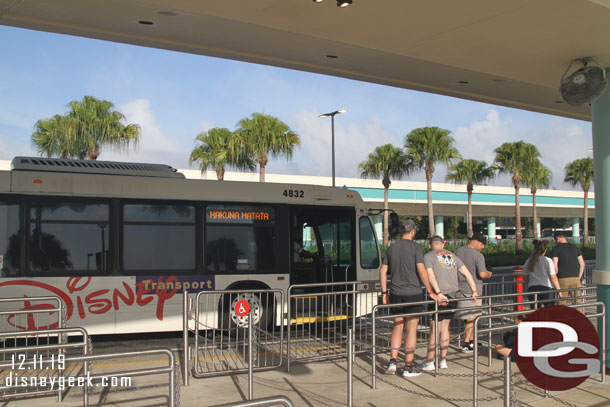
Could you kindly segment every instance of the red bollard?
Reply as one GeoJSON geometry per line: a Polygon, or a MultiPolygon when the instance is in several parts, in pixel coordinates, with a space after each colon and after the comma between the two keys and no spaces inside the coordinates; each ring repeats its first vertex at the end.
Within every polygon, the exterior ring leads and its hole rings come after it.
{"type": "MultiPolygon", "coordinates": [[[[514,292],[517,293],[523,293],[523,279],[524,281],[523,273],[523,269],[521,266],[517,266],[512,269],[512,273],[521,273],[514,276],[514,283],[515,281],[514,292]]],[[[516,296],[516,302],[523,303],[523,296],[519,295],[521,296],[516,296]]],[[[516,305],[515,308],[516,311],[523,311],[523,305],[516,305]]]]}

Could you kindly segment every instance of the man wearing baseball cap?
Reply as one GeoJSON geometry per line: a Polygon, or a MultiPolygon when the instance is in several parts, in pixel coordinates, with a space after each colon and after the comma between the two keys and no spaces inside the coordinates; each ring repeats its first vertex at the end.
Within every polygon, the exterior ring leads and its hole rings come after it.
{"type": "MultiPolygon", "coordinates": [[[[469,243],[465,246],[456,249],[455,253],[469,270],[475,282],[477,291],[482,294],[482,280],[492,277],[492,272],[487,270],[484,257],[480,252],[484,248],[487,241],[486,237],[481,233],[476,233],[469,238],[469,243]]],[[[473,339],[473,326],[475,318],[482,313],[477,310],[470,310],[461,312],[461,319],[465,321],[464,345],[462,349],[463,353],[470,353],[474,350],[473,339]]],[[[463,275],[458,275],[460,292],[463,297],[468,298],[472,297],[472,291],[463,275]]],[[[458,302],[458,308],[466,308],[476,306],[482,306],[482,301],[478,298],[474,304],[469,298],[468,300],[458,302]]]]}

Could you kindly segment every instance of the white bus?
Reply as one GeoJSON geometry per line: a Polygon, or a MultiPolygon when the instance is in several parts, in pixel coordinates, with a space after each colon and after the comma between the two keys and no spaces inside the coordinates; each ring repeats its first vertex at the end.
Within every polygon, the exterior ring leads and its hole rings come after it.
{"type": "MultiPolygon", "coordinates": [[[[380,254],[374,229],[362,200],[357,192],[345,189],[309,185],[198,180],[188,180],[180,173],[165,165],[41,158],[15,157],[10,171],[0,171],[0,298],[54,295],[61,297],[67,306],[68,326],[83,326],[92,334],[107,334],[181,330],[182,324],[182,290],[195,293],[202,290],[287,288],[291,284],[379,279],[380,254]],[[316,253],[313,259],[295,255],[296,243],[303,245],[303,235],[307,238],[306,249],[316,253]]],[[[19,329],[36,329],[35,321],[15,327],[19,329]]]]}

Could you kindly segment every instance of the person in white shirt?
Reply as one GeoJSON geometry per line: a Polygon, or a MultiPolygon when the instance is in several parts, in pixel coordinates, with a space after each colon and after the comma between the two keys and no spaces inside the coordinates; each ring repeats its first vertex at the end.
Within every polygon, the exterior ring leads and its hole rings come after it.
{"type": "MultiPolygon", "coordinates": [[[[545,255],[547,251],[548,241],[544,241],[534,240],[534,249],[531,256],[526,261],[523,268],[525,272],[524,280],[527,282],[527,292],[551,291],[554,288],[560,290],[560,285],[553,261],[545,255]]],[[[554,299],[554,294],[551,292],[537,294],[537,303],[532,307],[537,309],[539,304],[541,306],[550,305],[554,305],[554,301],[548,301],[554,299]]],[[[529,301],[535,301],[535,295],[528,295],[529,301]]],[[[557,294],[561,297],[561,293],[557,294]]]]}

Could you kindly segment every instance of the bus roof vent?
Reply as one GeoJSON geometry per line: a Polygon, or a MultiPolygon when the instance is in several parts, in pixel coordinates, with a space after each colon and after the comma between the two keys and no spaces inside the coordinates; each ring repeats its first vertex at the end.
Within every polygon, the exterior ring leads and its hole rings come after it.
{"type": "Polygon", "coordinates": [[[17,171],[35,171],[96,174],[136,176],[176,178],[185,178],[185,176],[172,167],[167,165],[159,164],[136,163],[105,161],[80,160],[37,157],[15,157],[12,161],[12,170],[17,171]]]}

